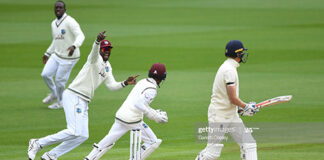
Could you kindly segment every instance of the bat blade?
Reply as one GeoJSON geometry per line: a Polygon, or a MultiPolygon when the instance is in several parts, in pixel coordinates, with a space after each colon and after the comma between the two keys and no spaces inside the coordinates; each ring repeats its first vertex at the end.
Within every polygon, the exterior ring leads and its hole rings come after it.
{"type": "Polygon", "coordinates": [[[284,95],[286,96],[281,96],[269,99],[264,101],[257,104],[256,103],[256,107],[261,108],[262,108],[278,104],[285,103],[289,102],[292,98],[292,95],[284,95]]]}

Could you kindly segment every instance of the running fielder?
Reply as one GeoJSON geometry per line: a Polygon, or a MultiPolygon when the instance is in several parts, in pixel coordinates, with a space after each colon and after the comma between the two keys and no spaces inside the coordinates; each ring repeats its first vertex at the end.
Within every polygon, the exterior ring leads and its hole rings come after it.
{"type": "Polygon", "coordinates": [[[103,82],[109,89],[113,91],[121,89],[128,85],[136,83],[136,76],[130,77],[126,80],[122,82],[116,82],[112,73],[112,68],[108,60],[110,56],[112,47],[111,43],[107,40],[105,40],[105,32],[101,32],[97,37],[97,39],[94,43],[91,52],[88,57],[87,61],[75,79],[63,93],[63,106],[66,118],[67,128],[55,134],[38,139],[32,139],[29,141],[28,154],[29,160],[34,160],[37,152],[42,148],[46,146],[58,143],[62,143],[48,152],[44,153],[41,158],[44,160],[55,160],[59,157],[75,148],[88,139],[89,134],[88,129],[88,104],[93,97],[95,89],[103,82]]]}
{"type": "Polygon", "coordinates": [[[143,120],[143,114],[147,116],[149,119],[153,120],[158,123],[164,123],[168,122],[168,118],[166,113],[160,110],[156,110],[152,109],[149,105],[157,95],[157,87],[166,77],[166,70],[164,65],[160,63],[154,63],[150,69],[148,78],[142,80],[137,83],[130,93],[127,98],[119,109],[116,114],[115,122],[112,126],[108,134],[97,144],[96,143],[93,145],[93,149],[88,156],[85,157],[85,160],[99,160],[108,150],[112,148],[117,140],[127,132],[133,129],[140,129],[142,137],[141,137],[144,143],[141,147],[141,160],[146,159],[152,152],[158,148],[162,141],[161,139],[158,139],[151,129],[143,120]]]}
{"type": "Polygon", "coordinates": [[[62,108],[62,95],[67,81],[70,75],[72,69],[79,59],[80,55],[79,47],[81,46],[85,38],[84,34],[81,30],[79,25],[74,18],[66,14],[66,10],[65,5],[63,1],[56,1],[54,8],[54,12],[57,18],[51,23],[52,32],[53,40],[51,44],[43,57],[43,62],[45,65],[41,74],[46,84],[49,88],[51,92],[48,96],[44,98],[42,102],[45,104],[49,104],[55,100],[57,101],[47,107],[53,109],[57,109],[62,108]],[[55,83],[53,78],[55,75],[55,83]]]}
{"type": "MultiPolygon", "coordinates": [[[[217,72],[214,82],[210,105],[208,111],[208,115],[209,127],[215,128],[215,132],[209,133],[208,137],[217,137],[223,137],[226,132],[224,132],[226,128],[230,131],[230,134],[239,145],[241,150],[241,156],[242,160],[257,160],[257,146],[255,141],[250,132],[246,132],[245,127],[237,112],[238,108],[242,109],[241,116],[253,116],[259,110],[255,107],[255,103],[251,102],[247,104],[242,101],[239,97],[239,83],[237,69],[241,63],[245,63],[247,61],[248,53],[245,53],[246,48],[244,48],[242,42],[238,40],[231,40],[226,46],[225,56],[228,58],[220,67],[217,72]]],[[[206,148],[200,152],[196,158],[196,160],[216,160],[220,156],[223,145],[221,138],[217,138],[215,139],[208,139],[208,143],[206,148]]]]}

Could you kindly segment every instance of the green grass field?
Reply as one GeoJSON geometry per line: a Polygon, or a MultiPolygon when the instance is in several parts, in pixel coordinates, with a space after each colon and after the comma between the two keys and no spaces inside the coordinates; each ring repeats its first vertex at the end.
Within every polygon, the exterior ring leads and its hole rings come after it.
{"type": "MultiPolygon", "coordinates": [[[[116,80],[122,80],[130,75],[141,74],[140,79],[146,77],[149,67],[156,62],[165,63],[168,71],[167,79],[159,90],[158,96],[152,104],[152,108],[160,108],[168,112],[169,123],[161,125],[147,119],[145,120],[163,141],[159,149],[151,155],[150,160],[192,160],[207,144],[195,142],[195,124],[207,121],[207,113],[214,77],[218,68],[225,59],[224,52],[226,43],[232,39],[241,39],[249,51],[249,61],[239,67],[240,87],[240,97],[245,101],[259,101],[281,95],[291,94],[295,97],[290,103],[267,108],[252,117],[242,118],[247,124],[254,123],[261,129],[254,132],[258,145],[258,157],[262,160],[289,160],[324,159],[324,124],[324,104],[323,99],[324,83],[324,2],[320,0],[204,0],[197,1],[191,0],[143,0],[139,1],[129,0],[118,1],[102,0],[93,1],[79,0],[66,1],[67,13],[74,17],[79,23],[86,37],[81,49],[81,58],[72,72],[68,84],[72,81],[83,65],[91,49],[91,45],[100,31],[106,30],[114,48],[110,59],[116,80]],[[271,126],[277,126],[276,130],[271,128],[269,133],[259,133],[271,126]],[[271,125],[260,125],[266,123],[271,125]]],[[[50,110],[40,101],[48,94],[48,89],[40,76],[43,66],[41,58],[51,41],[50,22],[55,18],[53,10],[54,2],[41,0],[25,1],[0,0],[0,88],[0,160],[17,160],[28,159],[26,153],[29,139],[42,137],[60,131],[66,127],[65,119],[63,110],[50,110]]],[[[59,159],[64,160],[80,160],[90,152],[92,143],[97,142],[105,136],[114,121],[114,115],[130,91],[132,86],[113,94],[103,84],[96,92],[93,100],[89,105],[89,120],[90,138],[84,143],[59,159]]],[[[101,159],[126,160],[129,154],[129,135],[127,134],[101,159]]],[[[239,147],[233,143],[225,143],[220,160],[239,160],[239,147]]],[[[45,152],[54,147],[54,145],[42,149],[37,156],[37,160],[45,152]]]]}

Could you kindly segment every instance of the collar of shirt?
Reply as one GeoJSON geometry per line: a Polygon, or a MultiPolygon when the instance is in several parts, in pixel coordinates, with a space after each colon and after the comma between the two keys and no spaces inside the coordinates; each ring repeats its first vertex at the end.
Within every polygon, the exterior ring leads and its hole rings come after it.
{"type": "Polygon", "coordinates": [[[101,65],[108,66],[108,62],[109,63],[107,59],[107,61],[103,61],[102,57],[100,55],[101,61],[102,59],[101,64],[103,64],[101,65]]]}
{"type": "Polygon", "coordinates": [[[148,76],[147,81],[150,81],[148,82],[153,83],[156,87],[157,85],[156,81],[152,78],[149,78],[148,76]]]}
{"type": "Polygon", "coordinates": [[[232,58],[228,58],[226,61],[231,65],[235,67],[236,68],[240,66],[240,64],[232,58]]]}
{"type": "Polygon", "coordinates": [[[61,20],[65,20],[64,19],[67,15],[65,12],[62,17],[59,19],[56,18],[56,24],[59,24],[63,21],[61,20]]]}

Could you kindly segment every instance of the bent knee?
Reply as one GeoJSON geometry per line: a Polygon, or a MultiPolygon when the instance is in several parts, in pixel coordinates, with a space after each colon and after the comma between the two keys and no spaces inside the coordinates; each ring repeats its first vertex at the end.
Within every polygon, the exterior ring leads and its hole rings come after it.
{"type": "Polygon", "coordinates": [[[68,80],[62,77],[55,77],[55,82],[58,84],[56,85],[65,86],[65,84],[67,81],[68,80]]]}
{"type": "Polygon", "coordinates": [[[42,72],[41,75],[45,80],[45,78],[48,79],[54,77],[49,74],[50,73],[44,72],[42,72]]]}
{"type": "Polygon", "coordinates": [[[89,137],[89,135],[76,135],[77,139],[79,139],[79,141],[83,142],[87,140],[89,137]]]}
{"type": "Polygon", "coordinates": [[[76,132],[72,129],[68,129],[68,134],[72,135],[78,138],[87,140],[89,138],[89,134],[87,133],[78,133],[76,132]]]}

